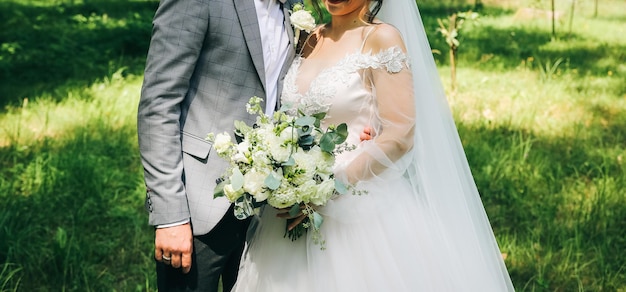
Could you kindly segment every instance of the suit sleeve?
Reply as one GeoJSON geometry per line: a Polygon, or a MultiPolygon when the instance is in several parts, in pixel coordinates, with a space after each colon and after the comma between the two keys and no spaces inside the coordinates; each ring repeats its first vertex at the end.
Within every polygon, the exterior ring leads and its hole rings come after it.
{"type": "Polygon", "coordinates": [[[156,226],[181,221],[190,218],[187,197],[183,183],[183,170],[181,144],[181,105],[189,89],[190,81],[202,48],[208,26],[208,0],[161,0],[153,21],[153,31],[147,58],[144,78],[138,110],[138,140],[147,191],[146,206],[149,212],[149,223],[156,226]]]}

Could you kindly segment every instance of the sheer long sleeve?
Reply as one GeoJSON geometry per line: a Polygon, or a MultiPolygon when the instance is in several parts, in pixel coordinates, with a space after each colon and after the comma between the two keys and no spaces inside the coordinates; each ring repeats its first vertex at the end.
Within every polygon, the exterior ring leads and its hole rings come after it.
{"type": "Polygon", "coordinates": [[[395,170],[390,175],[403,173],[407,166],[408,159],[401,159],[412,149],[414,140],[415,111],[412,81],[412,76],[409,63],[404,50],[399,46],[393,46],[382,50],[374,56],[378,62],[363,72],[363,80],[372,92],[375,108],[370,124],[374,131],[374,136],[372,140],[361,143],[357,149],[354,158],[336,168],[337,176],[344,179],[353,184],[359,181],[372,179],[379,176],[389,169],[395,170]]]}

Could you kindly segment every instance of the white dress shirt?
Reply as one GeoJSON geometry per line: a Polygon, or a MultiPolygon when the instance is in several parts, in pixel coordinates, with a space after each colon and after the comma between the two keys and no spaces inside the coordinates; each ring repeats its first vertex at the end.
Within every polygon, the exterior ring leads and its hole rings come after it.
{"type": "Polygon", "coordinates": [[[284,25],[284,17],[289,17],[288,15],[284,15],[282,9],[278,0],[254,0],[258,19],[263,53],[265,72],[266,106],[265,113],[270,116],[273,114],[278,98],[278,79],[287,56],[289,43],[287,31],[284,25]]]}

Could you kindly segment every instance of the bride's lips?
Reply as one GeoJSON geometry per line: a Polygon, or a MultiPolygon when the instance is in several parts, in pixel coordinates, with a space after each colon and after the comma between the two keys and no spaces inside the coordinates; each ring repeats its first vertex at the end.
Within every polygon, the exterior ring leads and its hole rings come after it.
{"type": "Polygon", "coordinates": [[[342,2],[346,2],[348,0],[326,0],[330,3],[333,4],[337,4],[342,2]]]}

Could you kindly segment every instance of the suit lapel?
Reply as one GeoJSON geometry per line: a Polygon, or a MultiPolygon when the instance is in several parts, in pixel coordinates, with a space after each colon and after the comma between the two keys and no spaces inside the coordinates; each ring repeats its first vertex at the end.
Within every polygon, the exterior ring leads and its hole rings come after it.
{"type": "Polygon", "coordinates": [[[259,27],[255,4],[253,0],[233,0],[234,4],[248,49],[250,53],[252,60],[265,91],[266,81],[263,57],[262,44],[260,34],[260,27],[259,27]]]}
{"type": "MultiPolygon", "coordinates": [[[[263,86],[264,91],[266,88],[266,80],[263,56],[262,44],[260,34],[260,27],[258,21],[254,0],[233,0],[234,4],[244,36],[245,41],[251,56],[255,68],[263,86]]],[[[292,3],[301,3],[301,0],[278,0],[283,10],[284,18],[283,23],[288,35],[289,43],[289,47],[287,57],[281,69],[281,79],[287,72],[295,55],[294,38],[293,28],[289,19],[292,3]]],[[[279,97],[282,89],[280,85],[279,90],[279,97]]],[[[277,108],[279,108],[280,100],[277,103],[277,108]]]]}
{"type": "Polygon", "coordinates": [[[294,43],[294,35],[293,28],[290,21],[290,15],[291,5],[292,7],[291,1],[279,0],[280,1],[284,16],[284,26],[288,34],[289,38],[289,42],[291,46],[291,48],[295,47],[293,41],[294,43]]]}
{"type": "MultiPolygon", "coordinates": [[[[285,61],[282,66],[279,80],[283,79],[291,65],[292,62],[295,55],[294,34],[293,28],[290,21],[290,12],[292,5],[292,1],[288,0],[278,0],[280,1],[284,16],[284,26],[287,32],[289,41],[289,46],[287,56],[285,61]]],[[[282,91],[282,80],[278,89],[278,95],[280,98],[282,91]]],[[[276,109],[279,109],[281,101],[279,97],[277,101],[276,109]]],[[[300,2],[299,0],[294,1],[300,2]]]]}

